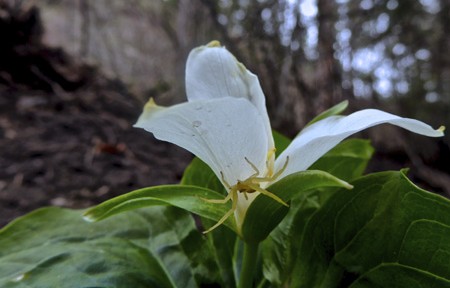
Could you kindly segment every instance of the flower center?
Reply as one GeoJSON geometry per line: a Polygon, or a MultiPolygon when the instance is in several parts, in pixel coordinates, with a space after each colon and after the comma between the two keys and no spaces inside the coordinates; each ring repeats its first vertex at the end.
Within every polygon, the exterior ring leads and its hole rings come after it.
{"type": "MultiPolygon", "coordinates": [[[[279,176],[283,173],[287,166],[289,161],[289,157],[287,157],[285,163],[281,169],[272,175],[273,167],[269,161],[269,157],[273,158],[269,151],[268,156],[268,161],[266,162],[268,173],[267,171],[268,177],[259,177],[260,172],[259,172],[258,168],[245,157],[246,162],[252,167],[255,173],[250,176],[244,181],[238,180],[236,184],[231,187],[225,181],[222,174],[222,179],[231,193],[234,190],[240,193],[244,193],[245,198],[248,200],[247,193],[251,193],[258,192],[267,196],[273,199],[283,205],[288,206],[283,200],[274,194],[261,187],[261,183],[268,182],[268,183],[276,181],[279,176]]],[[[237,197],[235,200],[231,197],[232,201],[237,201],[237,197]]]]}
{"type": "MultiPolygon", "coordinates": [[[[202,233],[207,233],[218,227],[220,225],[229,217],[236,211],[238,202],[238,193],[243,193],[246,200],[248,200],[247,192],[248,194],[258,192],[264,195],[273,199],[283,205],[289,207],[289,205],[276,195],[261,187],[261,183],[268,182],[273,182],[283,173],[287,166],[289,161],[289,157],[286,157],[286,161],[282,168],[271,176],[271,168],[273,172],[273,168],[268,167],[267,177],[259,177],[260,172],[259,172],[258,168],[245,157],[246,162],[252,167],[255,173],[250,176],[246,179],[242,181],[238,180],[236,184],[232,186],[229,185],[224,178],[223,172],[221,172],[222,181],[228,190],[228,195],[223,199],[205,199],[205,201],[212,203],[220,204],[224,204],[230,200],[232,201],[232,206],[230,210],[214,225],[202,233]]],[[[272,160],[272,155],[268,155],[268,160],[265,165],[270,166],[269,156],[272,160]]]]}

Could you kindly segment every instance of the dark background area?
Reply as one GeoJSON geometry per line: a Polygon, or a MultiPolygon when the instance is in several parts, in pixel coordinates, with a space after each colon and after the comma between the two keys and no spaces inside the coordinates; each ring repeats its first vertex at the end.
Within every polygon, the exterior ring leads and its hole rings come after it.
{"type": "MultiPolygon", "coordinates": [[[[274,128],[292,137],[316,114],[343,100],[350,100],[349,112],[370,107],[425,121],[435,127],[450,125],[450,2],[443,0],[397,1],[354,0],[260,1],[227,0],[131,1],[82,0],[0,1],[0,225],[37,208],[50,205],[78,208],[84,208],[129,191],[151,185],[177,183],[192,156],[175,146],[157,141],[149,134],[131,127],[149,96],[154,97],[157,103],[167,105],[184,101],[184,69],[187,56],[191,49],[215,39],[219,40],[259,77],[267,98],[267,104],[274,128]]],[[[430,139],[385,125],[367,131],[357,136],[371,139],[377,151],[368,171],[376,171],[411,167],[410,176],[419,186],[450,197],[450,138],[430,139]]]]}

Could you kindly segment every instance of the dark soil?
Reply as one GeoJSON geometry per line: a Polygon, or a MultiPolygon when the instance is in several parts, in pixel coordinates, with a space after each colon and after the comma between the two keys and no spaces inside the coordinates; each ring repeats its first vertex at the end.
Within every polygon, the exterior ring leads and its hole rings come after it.
{"type": "Polygon", "coordinates": [[[96,77],[92,83],[72,93],[47,93],[40,91],[0,87],[0,225],[39,207],[53,205],[72,207],[87,207],[125,192],[151,185],[178,182],[185,166],[190,158],[189,154],[174,146],[154,139],[151,134],[131,127],[140,112],[142,106],[131,95],[117,93],[117,83],[96,77]]]}

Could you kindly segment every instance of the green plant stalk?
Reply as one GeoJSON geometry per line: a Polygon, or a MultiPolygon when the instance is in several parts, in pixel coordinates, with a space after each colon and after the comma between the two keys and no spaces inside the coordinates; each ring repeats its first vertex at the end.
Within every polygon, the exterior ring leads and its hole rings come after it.
{"type": "Polygon", "coordinates": [[[238,288],[248,288],[253,287],[254,278],[254,274],[255,274],[258,255],[259,242],[254,243],[244,243],[244,253],[243,258],[242,269],[240,275],[239,283],[238,288]]]}

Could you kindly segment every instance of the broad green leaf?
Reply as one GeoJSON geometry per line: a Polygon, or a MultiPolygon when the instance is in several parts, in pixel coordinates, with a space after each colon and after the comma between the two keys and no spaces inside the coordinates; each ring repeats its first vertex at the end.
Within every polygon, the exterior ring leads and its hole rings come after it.
{"type": "Polygon", "coordinates": [[[436,221],[426,220],[423,219],[412,222],[407,231],[403,240],[398,258],[398,262],[404,265],[412,266],[425,271],[431,272],[442,277],[450,280],[450,226],[436,221]]]}
{"type": "MultiPolygon", "coordinates": [[[[236,281],[234,277],[232,260],[234,256],[234,247],[237,237],[236,233],[227,228],[220,226],[213,231],[213,232],[206,235],[212,247],[217,247],[213,252],[222,278],[224,283],[224,287],[235,287],[236,281]]],[[[226,193],[225,189],[219,180],[209,166],[198,158],[194,158],[184,172],[181,184],[186,185],[193,185],[202,187],[221,192],[225,195],[226,193]]],[[[210,227],[217,222],[202,217],[201,224],[210,227]]],[[[222,205],[220,204],[208,204],[211,205],[222,205]]]]}
{"type": "Polygon", "coordinates": [[[263,267],[264,276],[274,285],[281,286],[289,280],[293,264],[293,258],[298,247],[296,239],[301,239],[303,228],[310,217],[321,205],[324,199],[328,198],[329,191],[317,191],[315,190],[310,193],[305,193],[304,197],[298,197],[291,202],[291,207],[288,213],[281,223],[272,231],[267,239],[262,243],[263,267]]]}
{"type": "MultiPolygon", "coordinates": [[[[333,194],[336,189],[328,187],[314,190],[309,193],[302,194],[302,197],[294,199],[287,215],[263,243],[262,248],[262,252],[264,256],[264,275],[273,285],[281,285],[289,280],[291,270],[294,263],[292,257],[299,248],[299,241],[292,241],[289,239],[301,239],[304,228],[307,222],[314,212],[333,194]]],[[[358,139],[349,139],[342,142],[326,154],[313,165],[310,169],[322,170],[347,181],[361,176],[369,160],[373,153],[373,149],[369,141],[358,139]]]]}
{"type": "Polygon", "coordinates": [[[128,212],[98,223],[89,223],[83,220],[79,211],[57,208],[46,208],[35,211],[14,221],[0,231],[0,287],[165,287],[198,287],[203,283],[214,283],[218,281],[217,269],[211,255],[211,248],[195,228],[195,224],[189,213],[172,207],[152,207],[128,212]]]}
{"type": "Polygon", "coordinates": [[[178,287],[189,287],[191,281],[186,276],[188,275],[187,270],[194,276],[197,284],[218,283],[222,284],[219,270],[214,258],[215,249],[198,230],[195,222],[191,214],[181,209],[174,207],[150,207],[145,210],[148,214],[150,224],[148,228],[152,230],[152,238],[148,241],[151,251],[158,255],[171,275],[178,287]],[[185,277],[184,283],[181,283],[182,277],[179,276],[181,271],[185,277]],[[160,209],[164,213],[159,213],[160,209]]]}
{"type": "MultiPolygon", "coordinates": [[[[180,185],[163,185],[161,186],[149,187],[138,190],[119,196],[104,202],[88,210],[84,215],[87,220],[96,221],[109,217],[116,214],[135,209],[148,206],[163,205],[172,205],[217,222],[231,207],[230,203],[217,205],[217,204],[208,203],[205,199],[222,199],[223,195],[209,189],[196,186],[180,185]]],[[[223,224],[235,231],[234,217],[229,217],[223,224]]]]}
{"type": "Polygon", "coordinates": [[[337,115],[343,112],[348,106],[348,102],[349,101],[345,100],[332,107],[321,113],[311,120],[305,127],[310,125],[321,120],[334,115],[337,115]]]}
{"type": "Polygon", "coordinates": [[[345,181],[349,181],[361,176],[366,168],[369,160],[370,160],[374,152],[369,140],[357,139],[349,139],[344,141],[330,151],[313,164],[310,168],[310,170],[320,170],[325,171],[345,181]]]}
{"type": "Polygon", "coordinates": [[[363,275],[354,282],[349,288],[376,288],[380,287],[399,288],[450,288],[450,281],[436,276],[427,272],[410,267],[393,263],[387,263],[385,264],[381,264],[363,275]]]}
{"type": "Polygon", "coordinates": [[[291,143],[291,139],[274,130],[272,132],[276,149],[276,156],[277,156],[283,152],[289,145],[291,143]]]}
{"type": "MultiPolygon", "coordinates": [[[[289,209],[271,198],[264,195],[259,195],[251,204],[247,211],[242,228],[242,234],[246,242],[259,242],[265,239],[269,234],[281,221],[287,213],[289,209]]],[[[352,188],[347,183],[323,171],[304,171],[292,174],[277,182],[267,188],[267,190],[281,198],[287,203],[293,198],[302,194],[309,190],[322,187],[341,187],[352,188]]]]}
{"type": "MultiPolygon", "coordinates": [[[[223,283],[223,287],[235,287],[236,283],[235,274],[233,270],[233,262],[235,249],[235,245],[238,239],[237,234],[233,232],[229,229],[222,226],[219,226],[211,232],[206,235],[211,246],[216,248],[212,251],[222,279],[223,283]]],[[[209,227],[215,224],[215,222],[209,221],[209,223],[207,219],[203,219],[207,221],[209,227]]]]}
{"type": "Polygon", "coordinates": [[[340,210],[336,222],[336,226],[341,227],[335,241],[336,248],[340,250],[336,256],[340,263],[350,267],[352,271],[356,272],[360,269],[368,270],[381,262],[397,261],[398,252],[408,228],[414,221],[425,219],[437,221],[450,226],[450,201],[437,195],[422,190],[409,181],[403,173],[394,173],[388,181],[379,181],[383,184],[377,192],[370,189],[371,185],[381,185],[373,183],[378,179],[361,180],[364,186],[361,185],[357,195],[340,210]],[[373,241],[373,235],[377,235],[378,241],[373,241]],[[360,262],[359,267],[354,266],[356,261],[360,262]],[[361,248],[368,250],[363,252],[361,248]]]}
{"type": "Polygon", "coordinates": [[[195,157],[188,166],[185,170],[180,184],[185,185],[192,185],[210,189],[214,191],[221,192],[226,195],[226,192],[222,184],[208,165],[201,160],[199,158],[195,157]]]}
{"type": "Polygon", "coordinates": [[[419,220],[430,220],[439,223],[441,228],[450,225],[450,202],[446,199],[439,196],[425,191],[415,186],[400,172],[383,172],[360,178],[353,183],[354,189],[350,191],[342,190],[335,193],[327,201],[313,216],[308,222],[296,260],[296,265],[292,273],[292,287],[346,287],[363,275],[383,263],[394,263],[407,264],[413,268],[431,274],[435,278],[447,278],[440,269],[448,269],[447,262],[438,260],[424,267],[407,260],[420,259],[422,251],[436,251],[444,249],[439,255],[439,259],[446,255],[448,247],[430,239],[439,235],[440,239],[446,239],[445,233],[434,227],[434,233],[428,233],[420,243],[429,246],[418,248],[419,243],[407,239],[408,231],[413,231],[414,223],[419,220]],[[402,253],[408,243],[415,243],[408,249],[408,253],[402,253]]]}

